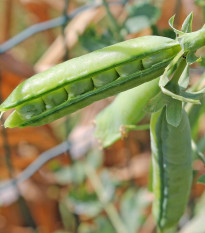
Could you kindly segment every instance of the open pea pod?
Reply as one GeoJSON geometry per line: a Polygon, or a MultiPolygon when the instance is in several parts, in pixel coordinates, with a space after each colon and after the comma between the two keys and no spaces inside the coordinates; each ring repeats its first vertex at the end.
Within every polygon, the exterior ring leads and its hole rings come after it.
{"type": "Polygon", "coordinates": [[[86,55],[72,59],[51,68],[44,72],[38,74],[21,83],[0,106],[0,111],[3,112],[9,109],[15,108],[15,110],[7,119],[5,123],[5,127],[15,127],[38,126],[46,124],[66,115],[76,111],[94,102],[107,97],[115,95],[119,93],[135,87],[151,80],[155,79],[160,76],[173,58],[183,49],[188,50],[194,50],[205,44],[204,38],[205,36],[205,27],[200,30],[192,33],[186,33],[180,37],[180,40],[173,40],[168,38],[157,36],[146,36],[126,41],[98,50],[86,55]]]}
{"type": "Polygon", "coordinates": [[[16,110],[6,119],[5,127],[15,127],[38,126],[46,124],[86,106],[95,101],[108,97],[137,86],[160,76],[173,57],[179,52],[181,48],[178,42],[168,38],[156,36],[147,36],[126,41],[98,50],[86,55],[72,59],[49,69],[44,72],[38,74],[21,83],[0,106],[0,112],[13,108],[16,110]]]}
{"type": "Polygon", "coordinates": [[[158,84],[159,78],[151,81],[143,84],[139,86],[125,92],[119,94],[116,98],[110,105],[97,115],[95,120],[96,128],[95,136],[100,142],[103,147],[107,147],[114,143],[122,137],[122,127],[128,125],[133,125],[138,123],[146,114],[145,107],[148,103],[150,99],[157,95],[160,91],[158,84]]]}

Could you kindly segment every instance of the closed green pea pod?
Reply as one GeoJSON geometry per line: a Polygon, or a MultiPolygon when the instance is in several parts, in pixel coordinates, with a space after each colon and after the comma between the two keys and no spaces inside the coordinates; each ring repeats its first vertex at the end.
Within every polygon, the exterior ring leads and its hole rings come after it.
{"type": "Polygon", "coordinates": [[[189,121],[186,112],[183,110],[181,122],[180,122],[179,126],[175,127],[167,123],[166,116],[166,110],[165,108],[159,113],[153,113],[151,120],[151,141],[153,169],[153,189],[155,197],[153,204],[153,214],[161,233],[162,231],[176,226],[181,217],[184,213],[189,197],[192,180],[192,155],[190,130],[189,121]]]}
{"type": "Polygon", "coordinates": [[[145,36],[116,44],[96,51],[86,55],[72,59],[36,75],[20,84],[0,106],[0,111],[5,111],[12,108],[17,108],[7,119],[5,123],[5,127],[15,127],[38,126],[46,124],[86,106],[96,101],[119,93],[135,87],[146,82],[157,78],[163,73],[165,68],[173,58],[182,49],[177,41],[168,38],[156,36],[145,36]],[[32,100],[40,98],[45,102],[46,109],[41,113],[35,114],[26,121],[20,113],[22,104],[29,104],[32,100]],[[142,64],[142,60],[147,57],[152,57],[159,52],[164,54],[162,60],[158,61],[150,67],[146,68],[137,64],[142,64]],[[53,94],[57,97],[58,106],[53,103],[50,105],[46,103],[48,97],[52,99],[53,94]],[[132,70],[126,71],[126,66],[130,64],[136,67],[132,70]],[[124,73],[127,72],[127,76],[116,72],[116,70],[122,69],[124,73]],[[64,102],[64,93],[64,89],[67,91],[68,97],[64,102]],[[168,50],[172,51],[166,56],[168,50]],[[62,97],[59,93],[62,89],[62,97]]]}

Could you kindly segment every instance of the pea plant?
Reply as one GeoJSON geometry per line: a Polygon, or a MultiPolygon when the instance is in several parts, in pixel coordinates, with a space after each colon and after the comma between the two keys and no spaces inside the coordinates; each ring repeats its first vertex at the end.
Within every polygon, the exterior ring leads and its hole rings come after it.
{"type": "Polygon", "coordinates": [[[189,86],[190,77],[189,70],[190,65],[202,60],[195,55],[196,51],[205,45],[205,27],[192,33],[192,21],[193,17],[192,12],[185,20],[180,31],[174,28],[174,15],[168,22],[177,36],[175,40],[159,36],[146,36],[118,43],[90,53],[86,55],[72,59],[36,75],[21,83],[0,106],[0,111],[3,112],[13,108],[15,109],[6,120],[4,126],[9,128],[18,127],[37,126],[44,125],[84,107],[94,102],[120,93],[112,104],[102,111],[95,119],[96,129],[95,135],[103,147],[108,147],[123,136],[129,131],[134,129],[138,130],[150,128],[151,136],[152,161],[153,171],[153,190],[155,198],[153,204],[153,215],[157,224],[158,233],[175,232],[178,223],[184,212],[188,202],[192,181],[192,154],[193,146],[204,163],[204,157],[197,149],[192,138],[188,114],[191,107],[203,100],[205,89],[199,90],[199,86],[189,86]],[[135,125],[143,119],[147,112],[151,113],[150,125],[135,125]]]}

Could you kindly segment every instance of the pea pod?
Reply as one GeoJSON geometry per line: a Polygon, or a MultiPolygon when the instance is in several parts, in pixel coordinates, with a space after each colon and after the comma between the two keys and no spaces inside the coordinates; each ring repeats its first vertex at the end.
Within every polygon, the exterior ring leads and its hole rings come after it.
{"type": "Polygon", "coordinates": [[[37,126],[43,125],[75,111],[88,105],[95,101],[111,96],[134,87],[158,77],[162,74],[165,68],[173,57],[180,51],[180,44],[174,40],[168,38],[156,36],[147,36],[126,41],[101,49],[91,53],[65,62],[34,76],[20,84],[0,106],[0,111],[5,111],[12,108],[16,109],[7,119],[5,123],[5,127],[14,127],[37,126]]]}
{"type": "Polygon", "coordinates": [[[153,189],[155,197],[153,205],[153,214],[161,233],[166,229],[173,227],[177,224],[184,212],[188,201],[192,180],[192,156],[191,141],[189,120],[185,111],[183,110],[181,122],[177,127],[175,127],[167,123],[166,116],[166,109],[164,108],[161,112],[153,113],[151,120],[151,146],[153,155],[152,159],[153,165],[153,189]]]}

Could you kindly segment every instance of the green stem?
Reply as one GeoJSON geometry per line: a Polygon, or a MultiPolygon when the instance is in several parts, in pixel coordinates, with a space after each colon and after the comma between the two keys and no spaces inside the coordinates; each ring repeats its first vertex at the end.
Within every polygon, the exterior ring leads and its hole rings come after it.
{"type": "Polygon", "coordinates": [[[205,6],[202,6],[203,17],[203,21],[205,24],[205,6]]]}
{"type": "Polygon", "coordinates": [[[150,129],[150,125],[149,124],[146,124],[142,125],[124,125],[123,127],[130,130],[146,130],[150,129]]]}
{"type": "Polygon", "coordinates": [[[109,8],[109,6],[106,0],[102,0],[104,6],[108,17],[111,25],[111,30],[112,30],[116,40],[118,41],[122,41],[123,39],[120,33],[120,28],[118,24],[112,14],[109,8]]]}
{"type": "Polygon", "coordinates": [[[179,62],[179,64],[175,72],[171,81],[171,83],[178,86],[179,78],[180,80],[181,75],[183,72],[185,68],[187,63],[186,64],[186,59],[182,57],[179,62]]]}
{"type": "Polygon", "coordinates": [[[187,63],[186,64],[186,59],[182,57],[179,59],[179,63],[170,82],[166,85],[166,87],[168,90],[172,90],[173,91],[174,89],[174,93],[178,93],[179,89],[179,87],[178,83],[181,76],[185,68],[187,63]]]}
{"type": "Polygon", "coordinates": [[[157,233],[176,233],[176,226],[166,229],[157,229],[157,233]]]}
{"type": "Polygon", "coordinates": [[[108,202],[106,193],[104,188],[95,170],[89,164],[85,164],[85,170],[86,174],[94,189],[98,197],[112,224],[116,231],[116,233],[128,233],[129,231],[127,230],[114,206],[111,202],[108,202]]]}
{"type": "Polygon", "coordinates": [[[160,78],[159,84],[162,88],[163,87],[168,83],[169,83],[169,79],[168,78],[173,72],[173,70],[175,66],[178,62],[184,53],[183,49],[182,51],[181,49],[180,51],[169,64],[165,69],[164,73],[163,74],[160,78]]]}

